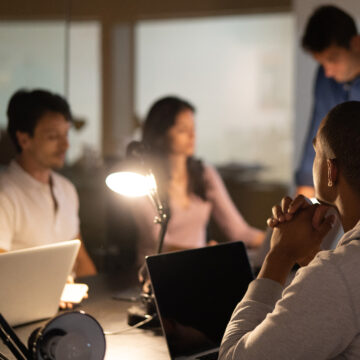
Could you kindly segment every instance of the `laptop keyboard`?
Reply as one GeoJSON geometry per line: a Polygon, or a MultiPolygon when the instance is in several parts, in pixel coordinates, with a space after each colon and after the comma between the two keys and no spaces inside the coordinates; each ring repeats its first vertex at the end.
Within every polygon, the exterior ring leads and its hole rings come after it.
{"type": "Polygon", "coordinates": [[[198,357],[195,359],[206,360],[217,360],[218,358],[219,353],[217,352],[212,352],[214,353],[209,353],[198,357]]]}

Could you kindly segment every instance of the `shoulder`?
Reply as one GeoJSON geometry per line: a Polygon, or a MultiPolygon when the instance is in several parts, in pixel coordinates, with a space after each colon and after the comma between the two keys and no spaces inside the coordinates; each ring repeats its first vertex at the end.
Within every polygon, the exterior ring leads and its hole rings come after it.
{"type": "Polygon", "coordinates": [[[324,68],[322,67],[324,66],[319,65],[316,72],[316,83],[319,84],[329,84],[333,82],[336,83],[332,78],[326,77],[324,68]]]}
{"type": "Polygon", "coordinates": [[[305,283],[313,284],[313,287],[320,288],[326,287],[330,291],[334,291],[333,296],[346,296],[346,294],[340,294],[340,289],[344,289],[353,299],[355,296],[360,303],[360,279],[358,275],[360,271],[360,240],[355,240],[345,245],[338,247],[335,250],[321,251],[308,266],[300,269],[299,274],[299,278],[302,280],[306,280],[305,283]]]}
{"type": "Polygon", "coordinates": [[[14,208],[21,205],[23,200],[21,196],[22,189],[17,182],[15,177],[10,173],[9,168],[5,168],[0,170],[0,208],[5,209],[14,208]]]}
{"type": "Polygon", "coordinates": [[[210,199],[218,195],[223,196],[225,191],[225,185],[219,173],[214,166],[208,164],[204,164],[204,181],[206,189],[207,197],[210,199]]]}
{"type": "Polygon", "coordinates": [[[357,263],[356,267],[358,267],[360,272],[360,260],[359,262],[360,254],[360,239],[357,239],[343,245],[339,246],[332,250],[328,250],[320,251],[314,259],[310,264],[326,266],[329,266],[340,269],[349,266],[348,264],[352,264],[357,263]]]}
{"type": "Polygon", "coordinates": [[[12,193],[10,192],[15,189],[19,186],[18,185],[16,181],[17,179],[13,172],[12,173],[10,169],[11,168],[7,167],[6,168],[2,168],[0,171],[0,193],[12,193]]]}
{"type": "Polygon", "coordinates": [[[211,186],[214,187],[223,186],[224,184],[223,180],[220,174],[217,169],[213,166],[208,164],[204,164],[204,179],[207,185],[211,187],[211,186]]]}
{"type": "MultiPolygon", "coordinates": [[[[338,247],[333,250],[327,251],[323,251],[318,254],[319,261],[326,262],[340,271],[345,278],[353,277],[360,272],[360,239],[354,239],[338,247]]],[[[360,278],[359,280],[359,286],[360,284],[360,278]]]]}
{"type": "Polygon", "coordinates": [[[316,73],[316,80],[318,81],[324,79],[326,79],[324,69],[320,64],[317,68],[316,73]]]}
{"type": "Polygon", "coordinates": [[[213,181],[216,180],[221,179],[221,178],[218,172],[215,168],[215,167],[209,164],[205,163],[203,163],[204,175],[205,180],[213,181]]]}
{"type": "Polygon", "coordinates": [[[319,66],[316,73],[316,80],[315,87],[316,91],[319,91],[324,88],[328,88],[330,86],[331,82],[335,82],[331,79],[326,77],[325,74],[324,70],[322,66],[319,66]]]}
{"type": "Polygon", "coordinates": [[[14,173],[12,172],[11,171],[10,165],[6,166],[1,166],[0,169],[0,181],[2,181],[2,182],[10,180],[12,178],[14,178],[14,173]]]}

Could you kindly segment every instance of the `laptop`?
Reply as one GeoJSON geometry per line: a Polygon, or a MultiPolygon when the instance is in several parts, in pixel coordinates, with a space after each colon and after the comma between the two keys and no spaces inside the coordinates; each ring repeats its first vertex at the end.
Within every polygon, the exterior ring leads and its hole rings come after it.
{"type": "Polygon", "coordinates": [[[158,313],[167,344],[171,359],[177,360],[184,359],[217,359],[219,347],[226,327],[237,304],[245,294],[249,283],[254,279],[243,242],[231,242],[224,244],[202,248],[148,256],[146,262],[150,277],[155,298],[158,313]]]}
{"type": "Polygon", "coordinates": [[[55,243],[48,245],[34,247],[20,250],[16,250],[0,254],[0,312],[6,320],[12,326],[19,325],[52,317],[57,313],[62,292],[68,276],[71,272],[80,246],[80,240],[72,240],[55,243]]]}

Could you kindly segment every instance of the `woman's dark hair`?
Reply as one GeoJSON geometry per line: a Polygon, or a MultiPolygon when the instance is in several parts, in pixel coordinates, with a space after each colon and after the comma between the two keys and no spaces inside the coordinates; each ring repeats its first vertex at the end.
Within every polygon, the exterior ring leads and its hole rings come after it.
{"type": "MultiPolygon", "coordinates": [[[[183,111],[188,110],[195,112],[195,107],[187,101],[174,96],[170,96],[159,99],[151,106],[144,123],[142,140],[145,146],[149,149],[150,157],[150,162],[157,181],[159,185],[159,190],[163,192],[160,196],[167,197],[167,190],[170,177],[170,169],[168,161],[170,146],[167,135],[170,128],[174,126],[178,115],[183,111]]],[[[203,174],[204,168],[201,161],[191,156],[187,160],[187,166],[189,178],[189,192],[194,193],[204,199],[206,199],[205,190],[205,183],[203,174]]]]}
{"type": "Polygon", "coordinates": [[[67,121],[72,122],[72,116],[70,107],[66,100],[59,95],[50,92],[46,90],[38,89],[31,91],[22,88],[13,94],[9,102],[7,110],[8,124],[7,130],[9,135],[15,146],[18,153],[22,151],[17,139],[16,134],[17,131],[27,133],[32,137],[38,122],[45,113],[50,112],[58,113],[62,114],[67,121]]]}
{"type": "Polygon", "coordinates": [[[344,48],[349,49],[351,39],[358,34],[354,19],[350,15],[339,8],[331,5],[326,5],[318,7],[309,19],[302,39],[302,45],[305,50],[312,52],[322,52],[332,45],[336,45],[344,48]]]}

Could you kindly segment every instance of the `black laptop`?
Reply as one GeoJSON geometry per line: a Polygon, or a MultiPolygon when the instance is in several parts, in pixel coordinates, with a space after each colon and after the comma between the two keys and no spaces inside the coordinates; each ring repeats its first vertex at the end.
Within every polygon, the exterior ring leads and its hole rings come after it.
{"type": "Polygon", "coordinates": [[[227,324],[236,305],[242,299],[253,276],[244,245],[240,242],[232,242],[219,245],[196,249],[161,254],[147,257],[146,261],[156,301],[157,310],[170,354],[171,359],[217,359],[219,347],[227,324]]]}

